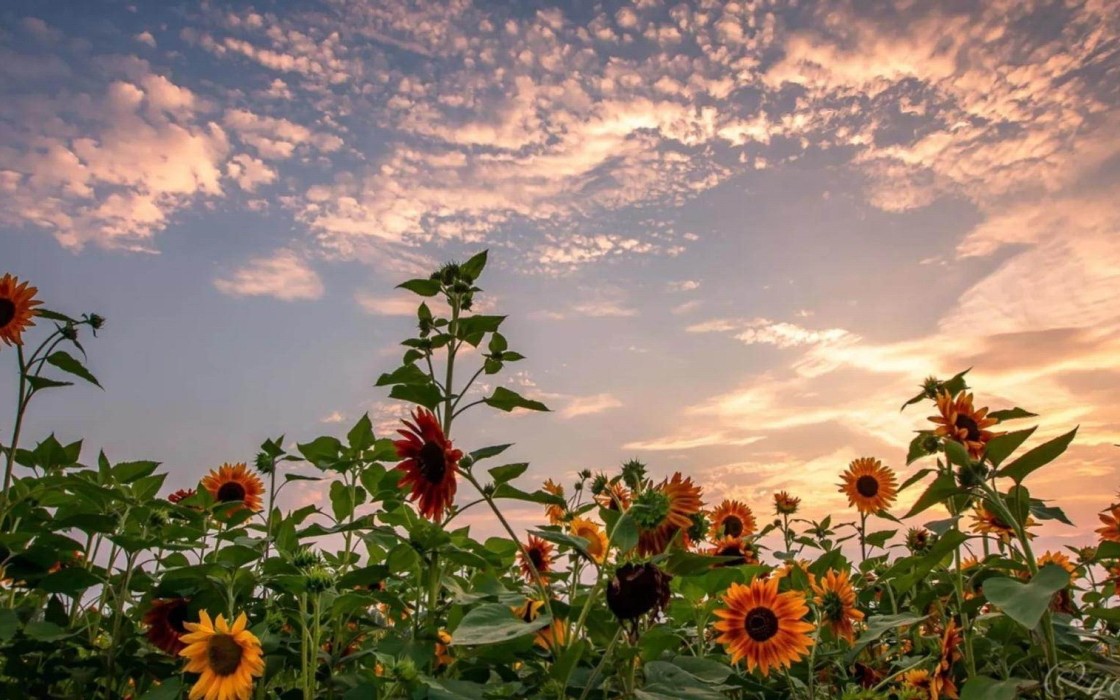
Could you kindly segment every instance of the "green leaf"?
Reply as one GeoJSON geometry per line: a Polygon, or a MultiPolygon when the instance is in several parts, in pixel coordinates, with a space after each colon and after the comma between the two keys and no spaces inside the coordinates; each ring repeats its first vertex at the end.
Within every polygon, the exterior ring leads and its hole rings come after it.
{"type": "Polygon", "coordinates": [[[477,346],[478,342],[485,333],[495,333],[507,316],[489,315],[475,315],[458,319],[456,327],[456,336],[461,339],[465,339],[473,346],[477,346]]]}
{"type": "Polygon", "coordinates": [[[946,456],[951,463],[963,467],[969,467],[971,464],[971,458],[964,446],[957,442],[952,440],[947,440],[943,443],[946,456]]]}
{"type": "Polygon", "coordinates": [[[1035,432],[1037,426],[1028,429],[1010,432],[1003,435],[992,438],[986,446],[985,455],[988,460],[994,467],[998,467],[1035,432]]]}
{"type": "Polygon", "coordinates": [[[959,494],[960,490],[956,484],[954,478],[951,474],[943,473],[936,478],[914,504],[910,510],[902,519],[908,519],[936,504],[943,502],[952,496],[959,494]]]}
{"type": "Polygon", "coordinates": [[[883,530],[868,534],[865,538],[866,543],[875,547],[881,548],[885,546],[886,542],[892,538],[897,532],[897,530],[883,530]]]}
{"type": "Polygon", "coordinates": [[[0,610],[0,642],[6,642],[11,640],[15,635],[18,630],[19,620],[17,615],[14,610],[4,608],[0,610]]]}
{"type": "Polygon", "coordinates": [[[329,465],[337,461],[342,450],[342,444],[338,439],[331,436],[321,436],[308,443],[297,444],[297,448],[306,460],[317,466],[329,465]]]}
{"type": "Polygon", "coordinates": [[[24,629],[24,633],[30,638],[38,641],[49,642],[57,641],[76,634],[73,632],[68,632],[64,629],[52,623],[43,621],[34,621],[28,623],[24,629]]]}
{"type": "Polygon", "coordinates": [[[518,407],[538,411],[550,411],[543,403],[537,401],[526,399],[517,393],[503,387],[496,387],[492,395],[484,399],[485,403],[495,408],[508,412],[518,407]]]}
{"type": "Polygon", "coordinates": [[[883,635],[887,631],[901,627],[920,623],[926,617],[904,614],[895,615],[879,615],[868,618],[867,623],[867,629],[862,633],[849,653],[849,659],[854,659],[863,649],[883,635]]]}
{"type": "Polygon", "coordinates": [[[1029,474],[1051,462],[1063,453],[1075,437],[1078,427],[1073,430],[1046,442],[1032,449],[1005,467],[999,472],[999,476],[1010,477],[1018,483],[1022,482],[1029,474]]]}
{"type": "Polygon", "coordinates": [[[502,604],[485,604],[468,611],[452,633],[452,646],[481,645],[500,643],[535,634],[538,630],[551,624],[552,617],[544,612],[530,624],[513,615],[509,607],[502,604]]]}
{"type": "Polygon", "coordinates": [[[335,519],[339,522],[346,520],[353,514],[355,509],[364,499],[364,490],[359,491],[358,487],[348,486],[340,481],[332,481],[330,488],[330,498],[335,519]]]}
{"type": "Polygon", "coordinates": [[[60,570],[47,576],[40,581],[38,588],[49,593],[56,593],[71,596],[103,582],[95,575],[82,567],[74,567],[60,570]]]}
{"type": "Polygon", "coordinates": [[[82,363],[64,351],[56,351],[46,358],[47,363],[52,365],[63,371],[78,377],[101,388],[101,386],[96,378],[86,369],[82,363]]]}
{"type": "Polygon", "coordinates": [[[1034,629],[1049,606],[1054,594],[1066,587],[1070,581],[1070,575],[1060,566],[1049,564],[1040,569],[1030,582],[1026,583],[1005,577],[994,577],[986,579],[983,584],[983,593],[988,600],[999,607],[1003,613],[1029,630],[1034,629]]]}
{"type": "Polygon", "coordinates": [[[930,431],[919,431],[917,435],[911,440],[908,450],[906,464],[909,465],[918,460],[931,454],[925,449],[924,444],[925,440],[932,434],[930,431]]]}
{"type": "Polygon", "coordinates": [[[1038,415],[1021,408],[1015,407],[1016,408],[990,412],[987,417],[996,419],[1002,422],[1009,420],[1032,417],[1036,417],[1038,415]]]}
{"type": "Polygon", "coordinates": [[[470,456],[474,462],[475,462],[495,456],[503,452],[513,445],[509,444],[504,444],[485,447],[479,449],[471,452],[470,456]]]}
{"type": "Polygon", "coordinates": [[[1018,691],[1020,687],[1034,683],[1030,680],[1015,678],[1004,680],[997,680],[982,676],[978,676],[967,679],[960,693],[960,700],[1014,700],[1018,695],[1018,691]]]}
{"type": "Polygon", "coordinates": [[[472,281],[477,280],[480,276],[486,265],[488,258],[488,251],[484,250],[473,256],[464,263],[460,265],[460,272],[472,281]]]}
{"type": "Polygon", "coordinates": [[[516,478],[525,472],[530,465],[526,462],[514,463],[491,468],[488,471],[496,484],[506,483],[516,478]]]}
{"type": "Polygon", "coordinates": [[[1066,515],[1060,507],[1046,505],[1045,502],[1037,499],[1031,499],[1030,508],[1030,512],[1037,520],[1056,520],[1070,526],[1075,525],[1066,515]]]}
{"type": "Polygon", "coordinates": [[[431,383],[431,377],[423,370],[413,364],[406,364],[389,373],[383,373],[378,379],[374,386],[381,386],[403,384],[413,385],[414,384],[423,385],[431,383]]]}
{"type": "Polygon", "coordinates": [[[565,499],[561,496],[551,494],[542,490],[529,493],[519,489],[507,483],[503,483],[497,485],[493,495],[494,499],[510,499],[546,505],[563,505],[566,503],[565,499]]]}
{"type": "Polygon", "coordinates": [[[397,288],[402,288],[424,297],[432,297],[439,293],[440,289],[440,283],[438,280],[424,279],[416,278],[397,285],[397,288]]]}
{"type": "Polygon", "coordinates": [[[151,474],[159,467],[160,463],[153,461],[136,461],[120,463],[115,465],[111,469],[114,479],[121,483],[131,483],[139,479],[147,476],[151,474]]]}
{"type": "Polygon", "coordinates": [[[508,344],[506,339],[502,334],[495,332],[491,336],[488,346],[489,353],[499,355],[508,349],[508,344]]]}
{"type": "Polygon", "coordinates": [[[182,679],[178,677],[171,677],[162,681],[160,685],[152,687],[141,696],[139,700],[178,700],[181,698],[183,689],[182,684],[182,679]]]}
{"type": "Polygon", "coordinates": [[[398,399],[420,405],[433,411],[444,399],[440,389],[433,384],[425,385],[395,385],[390,392],[390,398],[398,399]]]}
{"type": "Polygon", "coordinates": [[[32,375],[26,378],[32,389],[37,391],[42,389],[69,386],[73,386],[73,382],[59,381],[39,376],[32,375]]]}
{"type": "Polygon", "coordinates": [[[610,544],[614,545],[622,552],[627,552],[631,550],[638,544],[639,536],[639,529],[636,520],[628,513],[624,513],[618,520],[611,532],[610,537],[610,544]]]}
{"type": "Polygon", "coordinates": [[[374,445],[376,440],[368,414],[363,415],[348,433],[347,436],[348,443],[351,449],[360,451],[365,450],[374,445]]]}
{"type": "Polygon", "coordinates": [[[907,575],[899,579],[895,586],[898,594],[904,594],[918,582],[926,577],[932,569],[968,538],[965,534],[956,529],[951,529],[940,536],[928,553],[918,558],[913,558],[902,560],[902,566],[910,568],[907,575]]]}

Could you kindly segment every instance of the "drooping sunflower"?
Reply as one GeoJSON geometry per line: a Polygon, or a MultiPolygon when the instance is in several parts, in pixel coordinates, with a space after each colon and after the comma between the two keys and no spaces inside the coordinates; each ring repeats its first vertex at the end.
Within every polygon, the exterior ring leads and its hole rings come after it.
{"type": "MultiPolygon", "coordinates": [[[[974,508],[972,516],[973,522],[971,528],[974,532],[984,534],[992,534],[1005,543],[1009,542],[1015,535],[1015,531],[1012,525],[1006,522],[998,515],[990,510],[984,504],[977,504],[974,508]]],[[[1029,515],[1023,529],[1028,528],[1038,524],[1029,515]]],[[[1034,534],[1028,532],[1027,536],[1033,539],[1034,534]]]]}
{"type": "Polygon", "coordinates": [[[987,444],[993,437],[1004,434],[987,430],[998,423],[998,419],[988,417],[988,408],[973,408],[973,394],[962,391],[954,397],[947,391],[941,391],[937,396],[936,401],[939,412],[939,416],[932,416],[927,419],[938,425],[934,432],[935,437],[945,437],[962,444],[973,459],[981,459],[987,444]]]}
{"type": "Polygon", "coordinates": [[[22,344],[22,332],[35,325],[31,319],[36,313],[34,307],[43,303],[34,297],[38,290],[27,282],[20,283],[18,278],[6,273],[0,280],[0,340],[9,346],[22,344]]]}
{"type": "MultiPolygon", "coordinates": [[[[550,504],[546,506],[546,514],[551,525],[557,525],[562,523],[566,514],[566,507],[558,504],[550,504]]],[[[555,483],[549,478],[542,486],[543,490],[552,495],[562,497],[564,496],[564,487],[555,483]]]]}
{"type": "Polygon", "coordinates": [[[569,534],[588,540],[587,551],[596,563],[601,564],[606,557],[609,541],[605,531],[597,524],[584,518],[576,517],[569,524],[569,534]]]}
{"type": "Polygon", "coordinates": [[[423,408],[416,408],[412,414],[413,422],[401,421],[408,427],[397,431],[405,438],[394,442],[397,456],[403,460],[396,468],[404,473],[397,486],[411,486],[410,501],[418,501],[421,515],[433,521],[438,520],[451,505],[456,491],[458,470],[462,452],[453,448],[452,443],[444,434],[443,430],[434,414],[423,408]]]}
{"type": "Polygon", "coordinates": [[[816,603],[820,610],[821,620],[832,632],[835,637],[845,639],[851,644],[854,640],[854,624],[864,619],[864,613],[856,608],[856,594],[850,583],[847,572],[839,572],[829,569],[824,576],[811,583],[816,603]]]}
{"type": "Polygon", "coordinates": [[[635,500],[631,509],[639,526],[639,538],[638,551],[642,556],[662,553],[680,530],[688,531],[692,523],[691,516],[700,510],[703,504],[701,498],[701,488],[693,483],[691,477],[685,478],[678,472],[655,487],[642,491],[635,500]]]}
{"type": "Polygon", "coordinates": [[[757,527],[755,516],[749,506],[737,500],[724,499],[710,515],[711,522],[710,539],[714,542],[726,536],[734,538],[748,537],[754,533],[757,527]]]}
{"type": "Polygon", "coordinates": [[[1099,534],[1102,541],[1107,541],[1120,542],[1120,504],[1112,504],[1106,512],[1099,513],[1099,518],[1104,526],[1095,530],[1099,534]]]}
{"type": "Polygon", "coordinates": [[[763,676],[768,676],[770,671],[788,667],[806,655],[813,642],[808,634],[814,626],[803,619],[808,613],[804,594],[796,591],[778,592],[778,578],[764,580],[755,578],[748,586],[733,582],[723,597],[726,608],[715,609],[715,615],[720,618],[713,627],[721,635],[715,640],[726,647],[733,664],[745,659],[749,671],[759,668],[763,676]]]}
{"type": "Polygon", "coordinates": [[[152,644],[169,655],[176,656],[185,646],[181,639],[188,631],[184,624],[188,618],[189,599],[180,597],[152,600],[150,606],[143,616],[142,621],[148,627],[146,635],[152,644]]]}
{"type": "Polygon", "coordinates": [[[518,553],[518,558],[521,571],[528,582],[535,582],[537,575],[547,579],[548,573],[552,570],[553,552],[553,545],[547,541],[530,534],[528,540],[524,547],[524,551],[518,553]]]}
{"type": "Polygon", "coordinates": [[[203,609],[198,623],[184,622],[188,632],[180,638],[186,646],[178,653],[188,660],[185,671],[201,675],[189,693],[190,700],[248,700],[253,691],[253,677],[263,675],[264,667],[260,642],[257,637],[247,630],[247,616],[242,612],[230,626],[221,613],[212,621],[208,613],[203,609]]]}
{"type": "Polygon", "coordinates": [[[618,567],[606,591],[606,598],[608,607],[620,621],[635,621],[645,614],[655,615],[667,606],[671,596],[670,583],[672,576],[664,572],[653,563],[636,564],[628,562],[618,567]]]}
{"type": "Polygon", "coordinates": [[[728,535],[718,540],[708,551],[708,555],[723,557],[736,557],[727,561],[714,565],[720,567],[734,566],[757,563],[757,557],[753,548],[741,538],[728,535]]]}
{"type": "Polygon", "coordinates": [[[792,496],[785,491],[781,491],[774,494],[775,512],[780,515],[791,515],[796,513],[799,507],[801,499],[797,497],[792,496]]]}
{"type": "Polygon", "coordinates": [[[226,463],[203,478],[201,484],[217,502],[226,503],[240,502],[243,507],[254,512],[262,510],[263,481],[254,473],[249,471],[245,463],[230,464],[226,463]]]}
{"type": "MultiPolygon", "coordinates": [[[[540,628],[535,635],[534,643],[544,649],[551,650],[556,646],[565,644],[566,626],[563,620],[553,619],[549,624],[540,628]]],[[[521,605],[511,608],[513,614],[527,623],[532,623],[539,617],[540,611],[544,606],[544,602],[540,600],[528,599],[521,605]]]]}
{"type": "Polygon", "coordinates": [[[840,485],[840,491],[846,495],[850,505],[855,506],[863,515],[870,515],[889,508],[897,496],[897,482],[893,471],[874,458],[859,458],[852,461],[847,469],[841,476],[843,481],[840,485]]]}

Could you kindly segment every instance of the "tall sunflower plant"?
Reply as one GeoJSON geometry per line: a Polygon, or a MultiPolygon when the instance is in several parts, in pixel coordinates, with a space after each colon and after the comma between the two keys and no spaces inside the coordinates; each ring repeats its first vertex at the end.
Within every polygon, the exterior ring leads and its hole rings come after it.
{"type": "Polygon", "coordinates": [[[84,333],[105,323],[96,313],[75,318],[41,308],[37,289],[9,274],[0,280],[0,360],[12,356],[17,373],[12,429],[1,452],[7,467],[0,511],[0,696],[216,700],[348,698],[837,698],[859,700],[1076,696],[1062,674],[1071,662],[1109,671],[1120,623],[1112,603],[1120,576],[1120,503],[1103,510],[1096,545],[1036,553],[1033,537],[1042,522],[1070,523],[1059,507],[1031,496],[1026,481],[1062,454],[1076,430],[1022,450],[1036,429],[1004,429],[1031,412],[977,408],[965,371],[943,382],[930,378],[906,405],[932,408],[903,456],[909,475],[900,480],[888,457],[860,456],[838,467],[837,491],[851,509],[825,513],[787,487],[759,502],[755,490],[710,494],[693,474],[666,473],[633,458],[612,469],[581,469],[531,488],[524,485],[528,463],[502,461],[510,445],[475,446],[459,419],[468,410],[548,411],[499,379],[506,366],[524,360],[503,334],[504,316],[482,313],[486,252],[399,285],[418,296],[415,332],[404,341],[401,364],[374,382],[401,404],[401,420],[394,436],[378,436],[366,415],[344,434],[291,443],[282,436],[266,439],[253,459],[216,465],[198,483],[173,490],[155,461],[112,462],[103,452],[83,462],[84,444],[49,436],[28,447],[22,434],[32,397],[78,380],[100,386],[86,365],[84,333]],[[906,510],[897,505],[905,492],[925,486],[906,510]],[[469,523],[468,513],[483,515],[487,536],[469,523]]]}

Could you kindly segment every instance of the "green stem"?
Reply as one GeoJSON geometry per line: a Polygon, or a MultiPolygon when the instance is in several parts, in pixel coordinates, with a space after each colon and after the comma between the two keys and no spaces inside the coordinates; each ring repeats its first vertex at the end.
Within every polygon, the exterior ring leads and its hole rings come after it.
{"type": "Polygon", "coordinates": [[[606,648],[602,657],[592,672],[583,691],[580,696],[579,700],[586,700],[607,661],[611,656],[617,644],[623,633],[623,628],[619,626],[613,638],[606,648]]]}

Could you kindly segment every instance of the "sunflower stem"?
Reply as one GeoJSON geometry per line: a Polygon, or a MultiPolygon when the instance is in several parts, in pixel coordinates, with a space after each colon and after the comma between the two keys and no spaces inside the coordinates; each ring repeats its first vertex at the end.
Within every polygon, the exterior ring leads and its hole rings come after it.
{"type": "Polygon", "coordinates": [[[616,646],[623,633],[623,629],[620,625],[604,652],[602,657],[588,678],[587,683],[578,700],[586,700],[607,661],[612,655],[616,646]]]}

